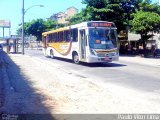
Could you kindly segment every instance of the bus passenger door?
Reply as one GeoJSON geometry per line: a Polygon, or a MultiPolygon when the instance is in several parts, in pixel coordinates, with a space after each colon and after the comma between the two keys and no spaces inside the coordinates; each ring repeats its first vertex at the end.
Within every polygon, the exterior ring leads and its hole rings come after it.
{"type": "Polygon", "coordinates": [[[43,36],[42,41],[43,45],[42,43],[43,51],[44,55],[47,56],[47,40],[46,36],[43,36]]]}
{"type": "Polygon", "coordinates": [[[84,36],[86,36],[84,28],[83,30],[80,30],[80,58],[82,59],[86,59],[86,37],[84,36]]]}
{"type": "Polygon", "coordinates": [[[46,37],[45,35],[43,38],[43,42],[42,40],[43,44],[43,48],[47,48],[47,44],[46,37]]]}
{"type": "Polygon", "coordinates": [[[45,35],[44,40],[44,48],[47,48],[47,40],[45,35]]]}

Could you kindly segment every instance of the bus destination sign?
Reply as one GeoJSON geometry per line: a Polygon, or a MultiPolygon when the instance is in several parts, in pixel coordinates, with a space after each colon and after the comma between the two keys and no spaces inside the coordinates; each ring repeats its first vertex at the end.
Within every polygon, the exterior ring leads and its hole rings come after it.
{"type": "Polygon", "coordinates": [[[88,25],[88,27],[115,27],[114,23],[108,22],[89,22],[88,25]]]}

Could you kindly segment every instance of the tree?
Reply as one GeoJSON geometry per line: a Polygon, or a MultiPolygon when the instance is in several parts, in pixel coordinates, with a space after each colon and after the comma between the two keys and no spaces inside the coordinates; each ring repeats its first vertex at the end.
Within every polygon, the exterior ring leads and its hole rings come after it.
{"type": "Polygon", "coordinates": [[[110,21],[115,22],[116,26],[117,26],[119,31],[122,29],[123,29],[123,25],[124,17],[125,17],[123,13],[124,13],[124,11],[119,2],[115,2],[112,0],[83,0],[83,3],[88,5],[86,7],[87,14],[91,15],[90,20],[97,20],[110,21]]]}
{"type": "Polygon", "coordinates": [[[135,12],[135,9],[138,8],[138,4],[143,0],[133,0],[127,1],[129,0],[124,1],[120,0],[83,0],[82,3],[85,4],[86,4],[86,8],[84,9],[78,14],[70,19],[70,23],[72,24],[77,23],[84,21],[100,20],[107,21],[111,21],[115,23],[118,29],[118,32],[125,29],[129,22],[128,21],[133,18],[130,17],[131,13],[135,12]]]}
{"type": "MultiPolygon", "coordinates": [[[[24,35],[32,35],[37,37],[37,41],[40,41],[42,37],[42,31],[43,33],[46,29],[45,21],[42,19],[36,19],[38,20],[33,20],[30,22],[25,22],[24,25],[24,35]]],[[[20,35],[21,35],[22,30],[22,26],[20,23],[20,26],[17,31],[17,34],[20,35]]]]}
{"type": "Polygon", "coordinates": [[[131,30],[141,35],[141,41],[143,45],[144,51],[146,48],[146,42],[149,38],[153,36],[152,32],[159,32],[160,30],[160,7],[157,3],[153,4],[152,5],[150,0],[144,0],[143,2],[139,3],[139,8],[135,14],[133,14],[134,19],[130,22],[132,22],[132,28],[131,30]]]}
{"type": "Polygon", "coordinates": [[[143,44],[144,50],[146,47],[145,41],[146,42],[151,36],[152,38],[152,35],[147,33],[157,32],[155,31],[159,32],[160,28],[160,17],[157,13],[151,12],[138,11],[137,13],[133,14],[134,18],[132,21],[132,26],[133,24],[132,30],[141,35],[141,39],[143,44]]]}
{"type": "Polygon", "coordinates": [[[30,34],[37,37],[37,41],[41,41],[42,37],[42,32],[45,32],[46,28],[45,21],[42,19],[38,19],[36,20],[32,20],[31,23],[30,27],[28,29],[28,34],[30,34]]]}
{"type": "Polygon", "coordinates": [[[142,1],[139,5],[139,10],[147,12],[152,12],[156,13],[160,15],[160,5],[158,5],[158,3],[151,4],[150,2],[144,1],[143,3],[142,1]]]}
{"type": "Polygon", "coordinates": [[[71,25],[79,23],[86,21],[89,21],[91,19],[91,15],[88,14],[86,9],[83,9],[82,11],[69,19],[69,24],[71,25]]]}
{"type": "MultiPolygon", "coordinates": [[[[24,34],[26,35],[30,35],[28,33],[28,29],[31,25],[31,23],[29,22],[25,22],[24,25],[24,34]]],[[[17,29],[17,34],[20,35],[22,34],[22,24],[19,24],[20,27],[17,29]]]]}
{"type": "Polygon", "coordinates": [[[54,21],[52,20],[48,20],[44,22],[44,24],[46,27],[45,31],[47,31],[55,29],[57,27],[57,23],[54,21]]]}
{"type": "MultiPolygon", "coordinates": [[[[37,37],[37,41],[41,41],[42,39],[42,32],[43,32],[55,29],[57,26],[58,25],[60,27],[63,25],[59,24],[58,24],[54,21],[51,20],[45,21],[42,19],[36,19],[38,20],[33,20],[30,22],[25,22],[24,25],[24,34],[27,35],[32,35],[37,37]]],[[[20,26],[17,31],[17,34],[20,35],[21,35],[22,29],[21,24],[18,26],[20,26]]]]}

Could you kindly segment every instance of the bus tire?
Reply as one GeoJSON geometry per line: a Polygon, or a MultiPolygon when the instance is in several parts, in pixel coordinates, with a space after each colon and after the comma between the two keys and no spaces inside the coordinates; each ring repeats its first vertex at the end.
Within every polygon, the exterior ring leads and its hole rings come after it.
{"type": "Polygon", "coordinates": [[[79,64],[79,58],[78,53],[73,53],[72,58],[72,59],[75,64],[79,64]]]}
{"type": "Polygon", "coordinates": [[[53,60],[54,58],[54,54],[53,50],[50,50],[50,56],[53,60]]]}

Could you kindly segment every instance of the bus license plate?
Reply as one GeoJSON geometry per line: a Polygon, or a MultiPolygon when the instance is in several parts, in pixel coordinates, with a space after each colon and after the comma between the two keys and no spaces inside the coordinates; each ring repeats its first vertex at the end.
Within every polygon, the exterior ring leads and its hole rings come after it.
{"type": "Polygon", "coordinates": [[[104,58],[105,61],[110,61],[110,58],[104,58]]]}

